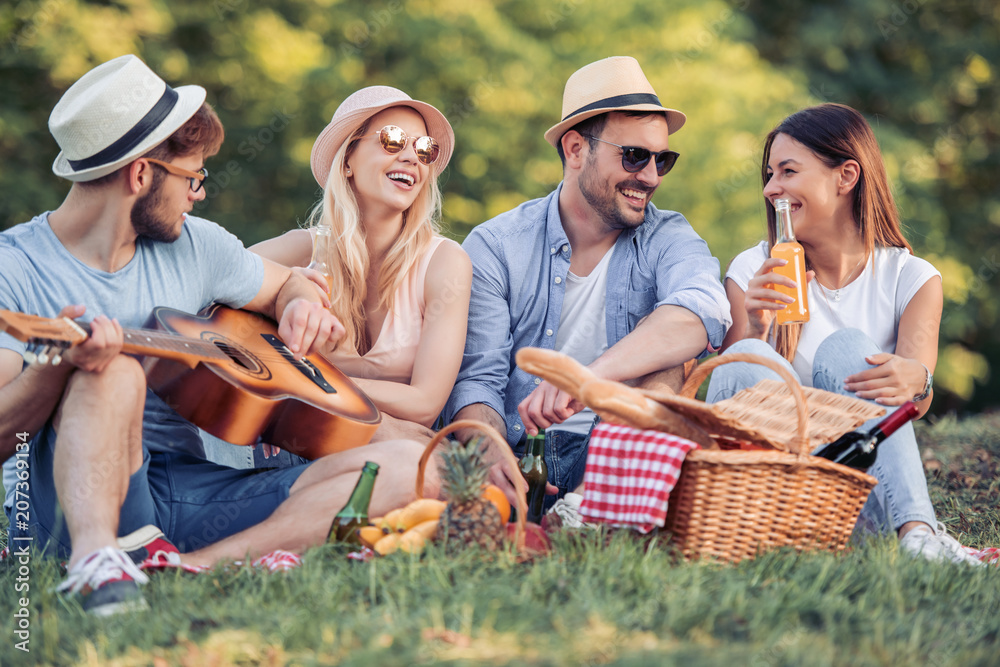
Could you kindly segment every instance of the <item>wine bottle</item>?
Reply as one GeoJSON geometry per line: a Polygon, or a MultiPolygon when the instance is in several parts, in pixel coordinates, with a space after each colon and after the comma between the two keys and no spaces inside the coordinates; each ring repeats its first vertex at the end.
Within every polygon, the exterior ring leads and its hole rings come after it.
{"type": "Polygon", "coordinates": [[[792,288],[781,285],[772,285],[773,289],[794,299],[794,303],[784,304],[785,308],[776,312],[776,320],[778,324],[804,323],[809,321],[809,314],[804,249],[795,239],[790,212],[790,202],[786,199],[777,199],[775,202],[777,243],[771,248],[770,257],[784,259],[788,262],[783,266],[774,268],[773,272],[786,277],[796,282],[796,287],[792,288]]]}
{"type": "Polygon", "coordinates": [[[544,455],[545,439],[544,428],[535,435],[528,435],[525,455],[520,459],[519,468],[523,476],[528,483],[526,520],[535,523],[541,522],[548,473],[544,455]]]}
{"type": "Polygon", "coordinates": [[[875,463],[877,456],[877,449],[880,444],[907,422],[916,417],[919,411],[913,401],[908,401],[870,430],[866,432],[853,431],[842,436],[835,441],[821,446],[815,450],[813,454],[847,466],[865,471],[875,463]]]}
{"type": "Polygon", "coordinates": [[[332,275],[328,263],[331,259],[333,243],[332,234],[332,228],[327,224],[321,223],[316,226],[313,241],[313,250],[310,263],[307,268],[317,271],[325,277],[328,288],[328,292],[332,298],[332,275]]]}
{"type": "Polygon", "coordinates": [[[368,524],[368,510],[375,481],[379,468],[379,464],[369,461],[364,464],[360,477],[346,505],[334,516],[327,539],[328,543],[337,542],[355,544],[360,544],[360,539],[357,533],[358,529],[368,524]]]}

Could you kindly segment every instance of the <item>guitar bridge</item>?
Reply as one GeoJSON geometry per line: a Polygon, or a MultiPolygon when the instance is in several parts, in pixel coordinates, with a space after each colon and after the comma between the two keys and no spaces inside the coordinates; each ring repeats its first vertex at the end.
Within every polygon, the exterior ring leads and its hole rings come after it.
{"type": "Polygon", "coordinates": [[[287,362],[293,366],[307,378],[328,394],[338,393],[337,391],[326,379],[320,370],[310,361],[306,357],[300,360],[296,360],[291,352],[280,339],[273,335],[265,333],[261,335],[287,362]]]}

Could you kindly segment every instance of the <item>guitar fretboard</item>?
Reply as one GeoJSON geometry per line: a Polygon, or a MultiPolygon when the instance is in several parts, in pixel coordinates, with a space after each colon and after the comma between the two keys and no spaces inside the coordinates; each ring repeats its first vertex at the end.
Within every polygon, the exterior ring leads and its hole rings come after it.
{"type": "Polygon", "coordinates": [[[124,341],[124,350],[129,353],[158,356],[162,356],[162,352],[171,352],[194,356],[217,361],[226,361],[230,357],[214,344],[210,342],[159,331],[145,330],[131,330],[127,329],[123,331],[124,341]]]}

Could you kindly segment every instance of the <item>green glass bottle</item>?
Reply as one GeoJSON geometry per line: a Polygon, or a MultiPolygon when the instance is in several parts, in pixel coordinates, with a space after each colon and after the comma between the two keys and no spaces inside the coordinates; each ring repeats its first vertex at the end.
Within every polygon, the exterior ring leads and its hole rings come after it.
{"type": "Polygon", "coordinates": [[[368,510],[375,481],[379,468],[379,464],[369,461],[364,465],[359,479],[347,503],[334,517],[327,539],[328,543],[336,542],[354,544],[361,544],[357,533],[358,529],[368,524],[368,510]]]}
{"type": "Polygon", "coordinates": [[[525,455],[520,459],[519,468],[528,485],[526,520],[535,523],[541,522],[548,473],[544,455],[545,443],[545,431],[540,429],[538,435],[528,435],[525,455]]]}

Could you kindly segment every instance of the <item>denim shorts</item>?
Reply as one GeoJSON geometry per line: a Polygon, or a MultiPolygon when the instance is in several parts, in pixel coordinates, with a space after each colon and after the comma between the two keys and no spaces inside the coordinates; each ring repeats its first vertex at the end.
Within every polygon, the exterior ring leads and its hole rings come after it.
{"type": "MultiPolygon", "coordinates": [[[[144,423],[143,459],[140,468],[130,476],[128,491],[120,513],[118,536],[124,536],[145,525],[155,524],[182,553],[198,549],[264,521],[288,497],[291,487],[309,464],[302,464],[279,469],[239,470],[207,461],[195,454],[201,446],[196,429],[171,411],[172,417],[148,401],[144,423]]],[[[50,422],[30,443],[28,517],[19,516],[16,506],[11,516],[11,539],[31,537],[34,548],[66,560],[71,553],[71,541],[55,488],[52,466],[56,435],[50,422]]],[[[89,493],[98,490],[101,484],[100,471],[94,471],[89,479],[80,479],[78,487],[67,492],[89,493]]]]}

